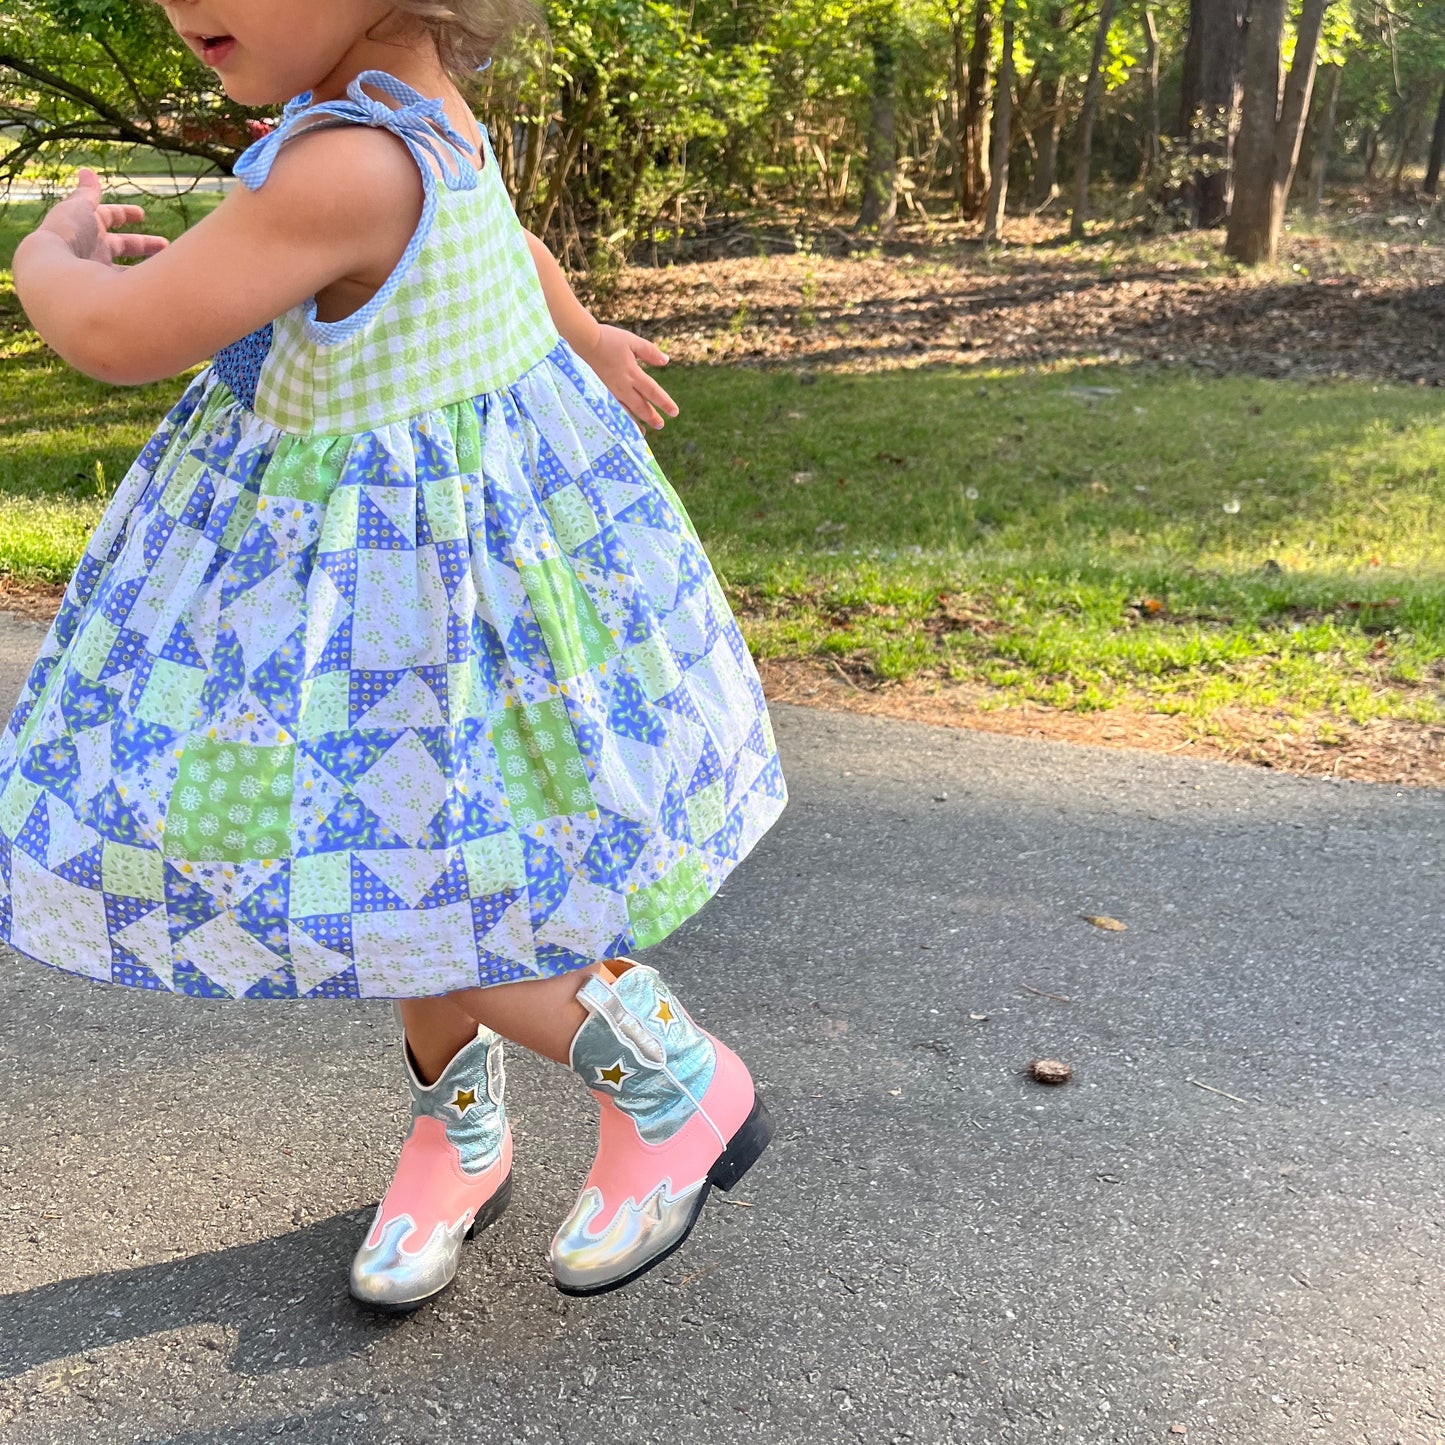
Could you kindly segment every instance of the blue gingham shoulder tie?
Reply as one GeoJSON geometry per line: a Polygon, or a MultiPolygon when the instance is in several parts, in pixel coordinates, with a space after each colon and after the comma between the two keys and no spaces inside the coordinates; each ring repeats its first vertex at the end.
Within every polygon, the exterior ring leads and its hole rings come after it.
{"type": "Polygon", "coordinates": [[[472,160],[473,147],[454,129],[439,98],[428,98],[384,71],[368,70],[360,73],[348,86],[346,98],[313,105],[308,90],[286,104],[278,128],[249,147],[237,161],[233,172],[250,190],[258,189],[266,180],[283,144],[305,130],[349,123],[388,129],[403,141],[419,165],[429,200],[437,173],[449,190],[473,190],[478,184],[478,172],[472,160]],[[367,85],[399,102],[394,108],[366,93],[367,85]]]}

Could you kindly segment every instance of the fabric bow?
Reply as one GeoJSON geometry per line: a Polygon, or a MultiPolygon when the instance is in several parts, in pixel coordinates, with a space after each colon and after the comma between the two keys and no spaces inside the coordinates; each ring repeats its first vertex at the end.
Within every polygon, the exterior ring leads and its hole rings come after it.
{"type": "Polygon", "coordinates": [[[362,71],[348,86],[346,99],[311,104],[312,91],[301,93],[285,105],[279,126],[247,149],[237,161],[233,173],[250,189],[255,190],[265,182],[283,143],[312,124],[318,128],[343,123],[358,123],[391,131],[405,143],[421,169],[428,196],[435,173],[430,162],[434,162],[444,185],[451,190],[474,190],[480,181],[469,143],[454,129],[439,98],[428,98],[384,71],[362,71]],[[366,92],[368,85],[400,103],[393,108],[366,92]]]}

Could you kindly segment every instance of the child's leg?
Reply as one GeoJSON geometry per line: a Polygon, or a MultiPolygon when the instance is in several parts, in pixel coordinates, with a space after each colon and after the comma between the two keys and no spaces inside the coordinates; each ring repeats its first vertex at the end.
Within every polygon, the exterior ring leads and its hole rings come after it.
{"type": "Polygon", "coordinates": [[[588,1016],[576,994],[589,977],[600,974],[608,982],[613,976],[600,962],[590,968],[547,979],[463,990],[437,997],[402,1001],[401,1010],[406,1034],[423,1081],[430,1082],[440,1075],[457,1051],[474,1037],[480,1023],[510,1040],[563,1065],[568,1065],[571,1042],[588,1016]]]}

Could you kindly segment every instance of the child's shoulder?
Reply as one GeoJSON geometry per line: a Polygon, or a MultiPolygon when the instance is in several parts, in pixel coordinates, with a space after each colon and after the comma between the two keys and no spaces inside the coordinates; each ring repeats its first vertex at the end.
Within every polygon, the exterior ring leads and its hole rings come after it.
{"type": "Polygon", "coordinates": [[[392,216],[398,207],[419,217],[424,189],[418,166],[402,140],[385,128],[353,124],[299,126],[279,145],[263,180],[253,191],[269,208],[349,224],[377,222],[376,206],[384,205],[392,216]]]}

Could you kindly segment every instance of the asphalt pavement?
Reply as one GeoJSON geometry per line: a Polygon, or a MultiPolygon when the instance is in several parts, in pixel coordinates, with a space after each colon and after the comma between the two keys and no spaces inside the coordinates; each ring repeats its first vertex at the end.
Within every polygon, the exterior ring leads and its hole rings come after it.
{"type": "MultiPolygon", "coordinates": [[[[395,1034],[386,1004],[209,1003],[88,984],[0,951],[0,1434],[3,1445],[264,1445],[459,1445],[463,1442],[806,1445],[899,1441],[1010,1445],[1149,1441],[1427,1445],[1445,1434],[1445,793],[1295,778],[1222,765],[778,707],[774,716],[794,799],[783,820],[705,911],[650,955],[701,1019],[745,1054],[780,1125],[775,1145],[730,1199],[715,1195],[689,1245],[633,1288],[591,1301],[567,1300],[551,1287],[545,1248],[591,1157],[589,1100],[571,1076],[515,1051],[509,1064],[518,1182],[512,1211],[473,1245],[449,1297],[400,1322],[360,1315],[345,1295],[346,1266],[393,1161],[406,1114],[395,1034]],[[1072,1064],[1073,1083],[1047,1089],[1024,1076],[1038,1055],[1072,1064]],[[1125,932],[1091,926],[1084,913],[1122,919],[1125,932]]],[[[42,630],[0,618],[0,707],[12,699],[42,630]]]]}

